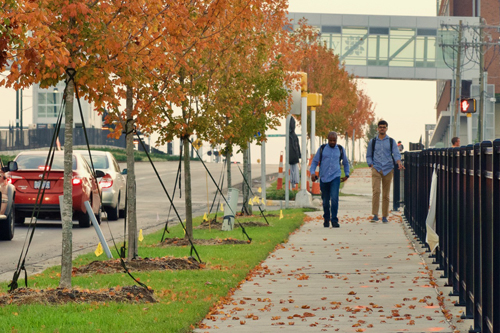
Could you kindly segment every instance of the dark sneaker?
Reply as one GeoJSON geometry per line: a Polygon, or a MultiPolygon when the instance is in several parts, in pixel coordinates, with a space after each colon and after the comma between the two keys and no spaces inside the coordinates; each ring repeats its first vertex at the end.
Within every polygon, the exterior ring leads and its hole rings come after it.
{"type": "Polygon", "coordinates": [[[374,215],[372,219],[371,218],[371,222],[375,222],[379,221],[379,219],[377,215],[374,215]]]}
{"type": "Polygon", "coordinates": [[[332,222],[332,227],[335,228],[339,228],[340,227],[339,223],[335,222],[332,222]]]}
{"type": "Polygon", "coordinates": [[[386,217],[383,217],[382,220],[383,223],[388,223],[389,222],[386,217]]]}

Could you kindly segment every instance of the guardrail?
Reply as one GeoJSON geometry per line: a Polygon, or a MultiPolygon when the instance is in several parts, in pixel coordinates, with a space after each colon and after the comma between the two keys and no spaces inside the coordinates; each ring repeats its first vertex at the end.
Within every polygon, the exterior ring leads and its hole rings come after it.
{"type": "Polygon", "coordinates": [[[405,152],[404,191],[404,215],[420,241],[425,243],[426,231],[426,220],[429,207],[430,191],[433,172],[437,172],[436,222],[435,229],[439,237],[439,243],[434,257],[439,269],[444,271],[442,277],[447,279],[448,285],[452,287],[450,295],[458,297],[456,305],[466,307],[462,319],[474,319],[470,332],[483,332],[487,333],[500,332],[500,138],[493,142],[487,141],[478,144],[453,148],[429,149],[416,152],[405,152]]]}

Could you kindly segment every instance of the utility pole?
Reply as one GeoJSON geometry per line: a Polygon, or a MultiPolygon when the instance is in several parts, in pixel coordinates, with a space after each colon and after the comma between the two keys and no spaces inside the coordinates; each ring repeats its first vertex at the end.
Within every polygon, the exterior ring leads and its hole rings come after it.
{"type": "Polygon", "coordinates": [[[485,89],[484,88],[485,84],[484,57],[484,47],[483,49],[484,35],[483,20],[481,17],[480,21],[479,34],[480,38],[479,53],[479,67],[480,72],[479,79],[480,93],[479,108],[478,121],[477,138],[478,142],[482,142],[484,134],[483,131],[483,122],[485,101],[484,94],[485,89]]]}
{"type": "Polygon", "coordinates": [[[461,86],[461,64],[462,42],[462,22],[460,19],[459,23],[458,40],[457,59],[455,83],[455,87],[454,102],[453,107],[455,116],[455,120],[453,124],[452,131],[455,135],[455,136],[460,137],[460,102],[461,90],[460,92],[461,86]]]}

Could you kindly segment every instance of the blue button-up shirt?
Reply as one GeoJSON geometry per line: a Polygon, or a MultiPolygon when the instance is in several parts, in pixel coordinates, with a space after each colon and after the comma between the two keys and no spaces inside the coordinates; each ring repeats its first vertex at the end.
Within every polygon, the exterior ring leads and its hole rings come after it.
{"type": "Polygon", "coordinates": [[[401,155],[398,148],[397,144],[393,141],[392,152],[391,154],[390,140],[394,140],[393,139],[386,135],[384,139],[381,140],[377,135],[376,142],[374,151],[372,157],[372,140],[370,140],[368,145],[366,157],[367,163],[368,165],[372,165],[378,172],[382,171],[384,176],[388,174],[394,167],[394,162],[401,161],[401,155]]]}
{"type": "MultiPolygon", "coordinates": [[[[340,150],[336,144],[332,149],[327,143],[323,150],[322,154],[322,158],[320,168],[320,177],[322,182],[329,182],[336,178],[341,176],[340,159],[340,150]]],[[[314,174],[318,165],[320,161],[320,147],[311,162],[310,173],[314,174]]],[[[348,177],[350,169],[348,159],[344,149],[343,157],[344,174],[348,177]]]]}

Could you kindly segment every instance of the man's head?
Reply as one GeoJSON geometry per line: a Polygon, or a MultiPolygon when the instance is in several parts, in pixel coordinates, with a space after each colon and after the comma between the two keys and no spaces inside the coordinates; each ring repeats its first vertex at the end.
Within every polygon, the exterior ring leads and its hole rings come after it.
{"type": "Polygon", "coordinates": [[[333,131],[328,133],[328,144],[331,148],[335,147],[337,140],[337,133],[333,131]]]}
{"type": "Polygon", "coordinates": [[[458,137],[454,137],[451,139],[452,147],[460,147],[460,138],[458,137]]]}
{"type": "Polygon", "coordinates": [[[380,120],[378,123],[378,133],[381,135],[385,135],[387,131],[388,125],[388,123],[384,120],[380,120]]]}

